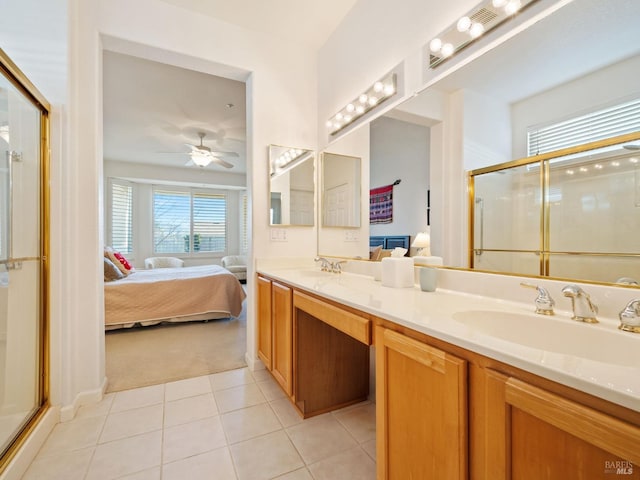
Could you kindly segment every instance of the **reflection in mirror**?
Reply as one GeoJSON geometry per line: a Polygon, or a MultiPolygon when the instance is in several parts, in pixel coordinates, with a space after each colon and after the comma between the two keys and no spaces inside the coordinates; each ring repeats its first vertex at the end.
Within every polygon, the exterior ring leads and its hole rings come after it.
{"type": "Polygon", "coordinates": [[[324,152],[322,158],[322,227],[360,227],[361,170],[361,159],[357,157],[324,152]]]}
{"type": "Polygon", "coordinates": [[[540,156],[481,170],[470,174],[473,249],[470,253],[470,266],[483,270],[546,276],[631,285],[636,285],[640,279],[640,249],[638,239],[640,228],[640,146],[640,132],[540,156]]]}
{"type": "Polygon", "coordinates": [[[270,185],[270,225],[283,225],[314,226],[314,203],[315,191],[314,154],[312,150],[270,145],[269,150],[270,185]]]}

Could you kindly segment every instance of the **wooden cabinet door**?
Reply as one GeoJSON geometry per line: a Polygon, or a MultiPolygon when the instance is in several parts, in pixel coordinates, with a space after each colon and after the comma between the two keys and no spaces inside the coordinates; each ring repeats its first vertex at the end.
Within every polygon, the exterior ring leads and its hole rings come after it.
{"type": "Polygon", "coordinates": [[[376,374],[377,396],[376,416],[377,434],[377,479],[382,480],[394,480],[465,479],[467,475],[467,406],[466,361],[391,330],[378,326],[376,330],[376,374]]]}
{"type": "Polygon", "coordinates": [[[292,291],[290,287],[280,284],[276,282],[272,282],[272,322],[273,330],[272,353],[272,374],[281,385],[287,394],[291,396],[293,391],[292,372],[292,291]]]}
{"type": "Polygon", "coordinates": [[[613,478],[640,479],[640,428],[555,394],[516,379],[489,372],[490,380],[493,384],[493,399],[504,398],[502,405],[490,405],[489,415],[494,419],[490,432],[485,432],[485,438],[492,436],[493,458],[505,461],[500,475],[483,476],[479,478],[526,480],[534,478],[538,480],[562,480],[567,479],[584,480],[613,478]],[[502,377],[503,392],[494,387],[502,377]]]}
{"type": "Polygon", "coordinates": [[[258,322],[257,348],[259,357],[265,365],[268,370],[272,370],[272,306],[271,281],[258,275],[257,282],[257,286],[258,308],[257,312],[258,322]]]}

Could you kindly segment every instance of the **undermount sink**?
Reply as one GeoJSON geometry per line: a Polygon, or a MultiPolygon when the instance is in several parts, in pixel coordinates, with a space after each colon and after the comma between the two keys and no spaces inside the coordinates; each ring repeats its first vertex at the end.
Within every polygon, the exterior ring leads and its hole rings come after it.
{"type": "Polygon", "coordinates": [[[528,347],[587,359],[599,362],[632,367],[640,367],[640,337],[615,330],[607,329],[600,325],[588,324],[562,318],[532,314],[525,314],[486,310],[471,310],[453,314],[453,319],[476,332],[528,347]]]}

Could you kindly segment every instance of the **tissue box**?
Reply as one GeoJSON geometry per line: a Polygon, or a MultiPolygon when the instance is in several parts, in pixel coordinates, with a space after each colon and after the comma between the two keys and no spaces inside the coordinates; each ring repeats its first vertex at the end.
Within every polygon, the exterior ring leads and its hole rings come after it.
{"type": "Polygon", "coordinates": [[[398,258],[388,257],[382,259],[381,263],[382,267],[382,285],[395,288],[404,288],[413,287],[414,283],[414,263],[412,258],[406,257],[398,258]]]}

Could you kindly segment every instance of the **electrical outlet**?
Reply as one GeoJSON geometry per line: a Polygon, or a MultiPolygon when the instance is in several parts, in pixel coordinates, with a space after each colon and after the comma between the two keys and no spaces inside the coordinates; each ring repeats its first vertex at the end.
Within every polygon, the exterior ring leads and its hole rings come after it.
{"type": "Polygon", "coordinates": [[[359,231],[357,230],[345,230],[344,235],[344,241],[347,242],[357,242],[359,239],[359,231]]]}
{"type": "Polygon", "coordinates": [[[270,237],[271,241],[282,242],[286,242],[287,240],[287,229],[273,228],[270,231],[270,237]]]}

